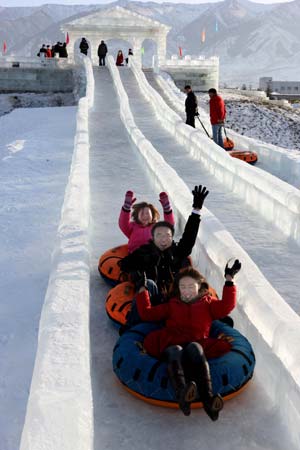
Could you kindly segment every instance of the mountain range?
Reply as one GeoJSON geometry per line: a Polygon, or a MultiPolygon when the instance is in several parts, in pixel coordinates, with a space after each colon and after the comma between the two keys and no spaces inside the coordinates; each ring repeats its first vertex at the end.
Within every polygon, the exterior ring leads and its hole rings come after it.
{"type": "MultiPolygon", "coordinates": [[[[257,85],[260,76],[271,76],[277,80],[288,80],[297,81],[300,76],[300,0],[278,4],[259,4],[244,0],[227,0],[215,3],[187,4],[173,3],[133,2],[126,0],[119,0],[113,3],[102,5],[45,5],[38,7],[0,7],[0,42],[7,42],[8,53],[18,55],[35,55],[42,43],[54,43],[58,40],[65,40],[59,28],[64,23],[97,10],[119,5],[172,27],[167,40],[168,56],[178,52],[178,46],[182,47],[183,54],[211,56],[216,55],[220,57],[220,81],[232,85],[249,83],[257,85]]],[[[145,42],[145,51],[151,51],[151,43],[145,42]]]]}

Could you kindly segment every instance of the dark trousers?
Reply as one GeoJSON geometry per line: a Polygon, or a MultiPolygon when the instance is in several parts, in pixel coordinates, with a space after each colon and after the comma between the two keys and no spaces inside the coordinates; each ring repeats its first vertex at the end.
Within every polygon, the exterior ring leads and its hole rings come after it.
{"type": "Polygon", "coordinates": [[[101,65],[105,66],[105,56],[99,56],[99,66],[103,66],[101,65]]]}
{"type": "Polygon", "coordinates": [[[193,127],[194,129],[195,127],[195,118],[194,114],[188,114],[187,112],[186,117],[186,124],[187,124],[193,127]]]}

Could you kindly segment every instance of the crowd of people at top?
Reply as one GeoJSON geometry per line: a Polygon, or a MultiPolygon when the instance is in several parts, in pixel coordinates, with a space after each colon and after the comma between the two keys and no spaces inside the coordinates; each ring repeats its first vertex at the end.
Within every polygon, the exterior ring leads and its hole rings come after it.
{"type": "Polygon", "coordinates": [[[38,53],[37,54],[38,57],[52,58],[56,56],[60,58],[68,58],[67,45],[66,41],[63,43],[58,41],[57,43],[53,45],[49,45],[43,44],[38,53]]]}
{"type": "MultiPolygon", "coordinates": [[[[99,45],[97,52],[99,60],[99,66],[105,66],[105,61],[108,50],[106,43],[102,39],[99,45]]],[[[128,51],[128,55],[125,59],[122,50],[119,50],[117,54],[116,60],[116,64],[117,66],[121,66],[128,65],[130,56],[133,56],[133,52],[131,48],[130,47],[128,51]]],[[[89,45],[85,37],[83,37],[79,45],[80,51],[83,54],[87,55],[88,53],[89,45]]]]}
{"type": "Polygon", "coordinates": [[[213,393],[210,371],[207,359],[221,356],[231,350],[231,338],[223,335],[214,338],[209,335],[213,320],[219,319],[232,326],[234,321],[227,315],[235,308],[237,295],[234,277],[241,268],[241,264],[237,259],[232,265],[227,263],[224,272],[225,282],[221,301],[210,294],[208,282],[191,264],[190,255],[195,244],[201,220],[201,210],[209,191],[201,184],[192,190],[193,198],[192,211],[187,221],[181,238],[178,243],[173,241],[175,220],[167,192],[160,192],[159,200],[163,208],[164,220],[160,221],[159,213],[156,207],[150,203],[144,202],[134,204],[136,200],[133,191],[127,191],[119,217],[119,226],[128,239],[128,255],[120,261],[121,271],[128,274],[135,285],[136,294],[130,311],[126,318],[128,323],[119,330],[122,334],[141,321],[158,321],[162,327],[151,332],[145,337],[143,345],[146,352],[155,357],[166,362],[169,376],[181,411],[187,416],[191,414],[191,402],[200,396],[206,412],[213,421],[217,420],[223,405],[222,396],[213,393]]]}

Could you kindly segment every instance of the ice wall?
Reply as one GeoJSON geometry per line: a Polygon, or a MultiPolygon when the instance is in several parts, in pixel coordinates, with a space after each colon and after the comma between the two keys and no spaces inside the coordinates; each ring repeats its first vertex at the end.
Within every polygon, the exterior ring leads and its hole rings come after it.
{"type": "MultiPolygon", "coordinates": [[[[235,143],[235,148],[239,150],[247,150],[254,151],[258,154],[259,160],[265,164],[272,166],[272,170],[275,174],[277,176],[299,189],[300,189],[300,157],[299,153],[292,152],[280,147],[262,142],[239,134],[231,130],[227,130],[228,135],[235,143]]],[[[162,88],[175,109],[179,114],[184,112],[184,106],[185,96],[177,87],[169,77],[159,75],[156,79],[160,86],[162,88]]],[[[201,119],[206,129],[210,131],[211,129],[209,117],[207,113],[201,109],[201,119]]]]}
{"type": "MultiPolygon", "coordinates": [[[[283,300],[267,281],[253,262],[222,225],[208,210],[204,208],[200,230],[193,256],[194,263],[207,277],[212,285],[220,292],[223,281],[223,269],[227,260],[233,257],[239,258],[243,264],[243,271],[237,279],[239,294],[238,304],[234,315],[239,328],[250,340],[254,347],[257,358],[257,364],[256,375],[270,397],[284,425],[291,433],[296,448],[300,447],[300,435],[299,431],[300,419],[300,350],[298,343],[300,336],[300,318],[283,300]]],[[[137,128],[131,112],[127,95],[122,85],[118,71],[113,60],[109,58],[109,66],[119,98],[121,115],[123,121],[132,139],[145,159],[153,175],[153,181],[161,190],[168,190],[177,214],[178,223],[182,226],[190,212],[190,208],[186,206],[191,204],[192,197],[190,191],[181,179],[137,128]]],[[[141,78],[144,74],[138,74],[141,78]]]]}
{"type": "Polygon", "coordinates": [[[89,213],[89,155],[88,112],[93,102],[93,74],[89,58],[83,58],[87,76],[87,95],[79,101],[76,132],[71,170],[66,190],[57,239],[52,259],[52,268],[40,321],[38,346],[23,432],[21,440],[21,450],[87,450],[92,448],[93,425],[93,412],[90,368],[89,317],[89,262],[88,239],[89,213]]]}

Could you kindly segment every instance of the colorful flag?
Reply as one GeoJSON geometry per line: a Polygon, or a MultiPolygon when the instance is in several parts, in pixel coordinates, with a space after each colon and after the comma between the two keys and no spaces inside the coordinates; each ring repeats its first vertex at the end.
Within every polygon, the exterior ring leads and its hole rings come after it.
{"type": "Polygon", "coordinates": [[[145,51],[144,47],[141,47],[141,54],[144,55],[145,51]]]}
{"type": "Polygon", "coordinates": [[[206,38],[206,33],[204,28],[201,34],[201,42],[204,43],[206,38]]]}
{"type": "Polygon", "coordinates": [[[215,32],[218,32],[218,22],[216,18],[215,27],[215,32]]]}
{"type": "Polygon", "coordinates": [[[70,41],[68,32],[67,31],[66,38],[66,44],[68,45],[70,41]]]}
{"type": "Polygon", "coordinates": [[[7,50],[7,45],[5,40],[3,43],[3,54],[5,54],[7,50]]]}
{"type": "Polygon", "coordinates": [[[182,57],[182,47],[179,47],[179,56],[182,57]]]}

